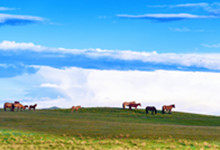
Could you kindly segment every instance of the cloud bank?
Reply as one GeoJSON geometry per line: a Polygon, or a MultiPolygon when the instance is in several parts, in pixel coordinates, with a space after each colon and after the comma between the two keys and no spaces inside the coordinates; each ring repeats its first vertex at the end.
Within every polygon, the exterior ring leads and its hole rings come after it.
{"type": "Polygon", "coordinates": [[[120,71],[88,69],[77,68],[73,67],[61,69],[43,66],[36,66],[39,70],[34,74],[26,74],[19,76],[2,80],[0,78],[1,85],[8,84],[8,86],[1,86],[0,89],[4,94],[0,96],[0,98],[21,100],[22,102],[27,104],[38,103],[40,108],[46,107],[57,106],[69,108],[73,105],[81,105],[85,107],[99,106],[116,107],[121,107],[122,102],[134,100],[142,103],[142,106],[153,105],[160,109],[163,104],[171,104],[175,103],[177,107],[175,111],[184,111],[198,113],[220,115],[220,110],[219,102],[220,74],[218,73],[192,72],[170,71],[164,71],[160,70],[147,72],[145,71],[120,71]],[[10,89],[10,93],[6,92],[10,89]],[[11,93],[14,93],[12,97],[11,93]]]}
{"type": "Polygon", "coordinates": [[[202,54],[194,53],[184,54],[168,53],[146,52],[142,52],[126,50],[119,50],[85,49],[76,49],[56,48],[52,48],[39,45],[36,45],[32,43],[19,43],[8,41],[3,41],[0,45],[0,64],[13,64],[36,65],[44,65],[54,67],[75,67],[95,69],[132,70],[136,70],[149,71],[161,69],[166,70],[198,71],[207,71],[220,72],[220,53],[210,54],[202,54]]]}

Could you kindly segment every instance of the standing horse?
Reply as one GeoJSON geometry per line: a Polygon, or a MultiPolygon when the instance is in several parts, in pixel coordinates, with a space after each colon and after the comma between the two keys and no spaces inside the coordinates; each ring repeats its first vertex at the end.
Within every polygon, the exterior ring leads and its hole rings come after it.
{"type": "Polygon", "coordinates": [[[138,106],[141,106],[141,104],[139,103],[136,104],[132,103],[128,105],[130,110],[131,110],[133,106],[135,108],[136,110],[138,106]]]}
{"type": "Polygon", "coordinates": [[[35,110],[37,106],[37,104],[33,105],[31,105],[29,106],[29,110],[33,109],[35,112],[35,110]]]}
{"type": "Polygon", "coordinates": [[[81,108],[80,104],[79,106],[72,106],[72,108],[71,112],[75,111],[73,110],[78,111],[78,109],[82,109],[81,108]]]}
{"type": "Polygon", "coordinates": [[[123,109],[125,109],[125,107],[130,105],[131,104],[136,104],[136,102],[134,101],[130,101],[132,102],[124,102],[122,105],[123,109]]]}
{"type": "Polygon", "coordinates": [[[176,108],[175,107],[174,103],[173,105],[169,105],[169,106],[164,105],[162,108],[162,112],[164,115],[165,111],[168,111],[169,114],[171,114],[172,108],[176,108]]]}
{"type": "Polygon", "coordinates": [[[8,107],[9,109],[10,107],[11,111],[14,111],[14,105],[15,104],[11,103],[6,102],[4,105],[4,111],[6,111],[8,107]]]}
{"type": "Polygon", "coordinates": [[[148,111],[151,111],[152,116],[154,112],[156,115],[157,113],[157,109],[153,106],[147,106],[146,109],[146,114],[148,114],[148,111]]]}

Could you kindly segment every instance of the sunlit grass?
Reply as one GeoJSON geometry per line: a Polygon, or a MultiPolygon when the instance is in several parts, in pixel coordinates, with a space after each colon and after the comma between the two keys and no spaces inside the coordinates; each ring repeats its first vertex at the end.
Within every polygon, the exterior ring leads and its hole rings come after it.
{"type": "Polygon", "coordinates": [[[178,139],[172,138],[162,139],[160,138],[152,140],[152,139],[127,138],[123,136],[119,138],[111,138],[113,139],[106,138],[102,138],[74,137],[64,136],[66,135],[60,136],[56,136],[44,134],[32,133],[28,133],[19,131],[5,130],[0,130],[0,149],[101,149],[157,149],[219,149],[219,142],[202,141],[198,141],[183,139],[178,139]]]}
{"type": "Polygon", "coordinates": [[[219,149],[220,143],[220,118],[215,116],[211,116],[183,113],[175,112],[172,114],[156,114],[158,115],[145,114],[144,110],[136,110],[130,111],[117,108],[85,108],[71,114],[69,109],[51,110],[43,110],[19,112],[6,112],[0,111],[0,149],[219,149]]]}

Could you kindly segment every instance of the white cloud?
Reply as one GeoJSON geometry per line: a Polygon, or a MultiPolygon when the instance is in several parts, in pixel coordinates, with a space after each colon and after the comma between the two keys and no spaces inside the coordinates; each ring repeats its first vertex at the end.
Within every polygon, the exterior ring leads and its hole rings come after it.
{"type": "MultiPolygon", "coordinates": [[[[39,107],[63,106],[61,107],[69,108],[73,105],[81,105],[85,107],[94,106],[121,107],[122,101],[134,101],[141,102],[143,107],[150,105],[155,105],[159,110],[163,104],[176,104],[176,111],[184,111],[198,113],[219,115],[220,113],[219,97],[220,97],[219,91],[220,87],[220,73],[192,72],[170,71],[165,71],[159,70],[150,72],[138,71],[117,71],[95,70],[76,68],[55,69],[50,67],[38,66],[39,70],[35,75],[24,75],[8,79],[8,80],[19,85],[10,85],[13,87],[19,87],[25,92],[24,96],[37,88],[44,88],[39,91],[38,96],[45,92],[47,94],[46,88],[53,89],[59,96],[56,98],[45,97],[39,98],[29,95],[30,99],[29,103],[38,103],[39,107]],[[25,86],[23,90],[22,86],[25,86]]],[[[0,87],[1,91],[4,91],[4,87],[0,87]]],[[[13,90],[10,90],[9,96],[13,90]]],[[[5,84],[7,80],[4,80],[5,84]]]]}
{"type": "Polygon", "coordinates": [[[220,48],[220,43],[216,43],[218,44],[202,44],[202,46],[209,48],[220,48]]]}
{"type": "Polygon", "coordinates": [[[180,13],[178,14],[153,14],[137,15],[116,15],[119,17],[123,18],[140,19],[147,19],[161,21],[173,21],[185,19],[198,19],[211,18],[215,18],[215,16],[213,16],[207,15],[209,16],[201,15],[195,15],[187,13],[180,13]]]}
{"type": "MultiPolygon", "coordinates": [[[[18,43],[11,41],[3,41],[0,45],[0,50],[7,51],[24,51],[45,52],[50,52],[58,55],[56,56],[60,58],[60,54],[75,55],[84,55],[88,57],[97,58],[101,58],[106,57],[114,59],[127,60],[138,60],[144,62],[154,63],[158,63],[166,65],[176,65],[188,67],[192,66],[193,67],[200,67],[212,70],[220,70],[220,53],[215,53],[211,54],[207,53],[202,54],[196,53],[183,54],[169,53],[157,53],[156,51],[150,52],[141,52],[126,50],[118,50],[86,49],[75,49],[55,48],[45,47],[40,45],[36,45],[32,43],[18,43]]],[[[215,45],[211,47],[218,47],[218,45],[215,45]]],[[[205,45],[203,46],[210,47],[210,45],[209,45],[205,45]]]]}
{"type": "Polygon", "coordinates": [[[2,7],[0,7],[0,11],[15,10],[14,8],[2,7]]]}
{"type": "Polygon", "coordinates": [[[178,28],[179,27],[175,28],[169,28],[169,30],[176,32],[203,32],[206,30],[200,29],[191,29],[186,27],[182,27],[178,28]]]}
{"type": "Polygon", "coordinates": [[[14,51],[21,50],[26,50],[39,51],[39,52],[47,49],[45,48],[47,47],[39,46],[41,45],[36,45],[32,43],[27,43],[21,42],[23,43],[17,43],[14,41],[2,41],[0,44],[0,50],[10,50],[14,51]]]}
{"type": "Polygon", "coordinates": [[[7,25],[21,25],[33,23],[38,23],[44,21],[44,19],[40,17],[30,16],[22,15],[18,15],[4,14],[0,14],[0,26],[7,25]]]}

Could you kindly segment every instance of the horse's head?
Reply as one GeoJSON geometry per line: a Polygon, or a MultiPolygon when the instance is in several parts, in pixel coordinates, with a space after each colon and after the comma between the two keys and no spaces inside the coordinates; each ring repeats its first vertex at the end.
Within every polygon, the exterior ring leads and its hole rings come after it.
{"type": "Polygon", "coordinates": [[[38,105],[36,104],[33,106],[36,107],[38,105]]]}
{"type": "Polygon", "coordinates": [[[175,104],[173,104],[172,107],[175,108],[175,104]]]}
{"type": "Polygon", "coordinates": [[[141,106],[141,103],[138,103],[139,106],[141,106]]]}

